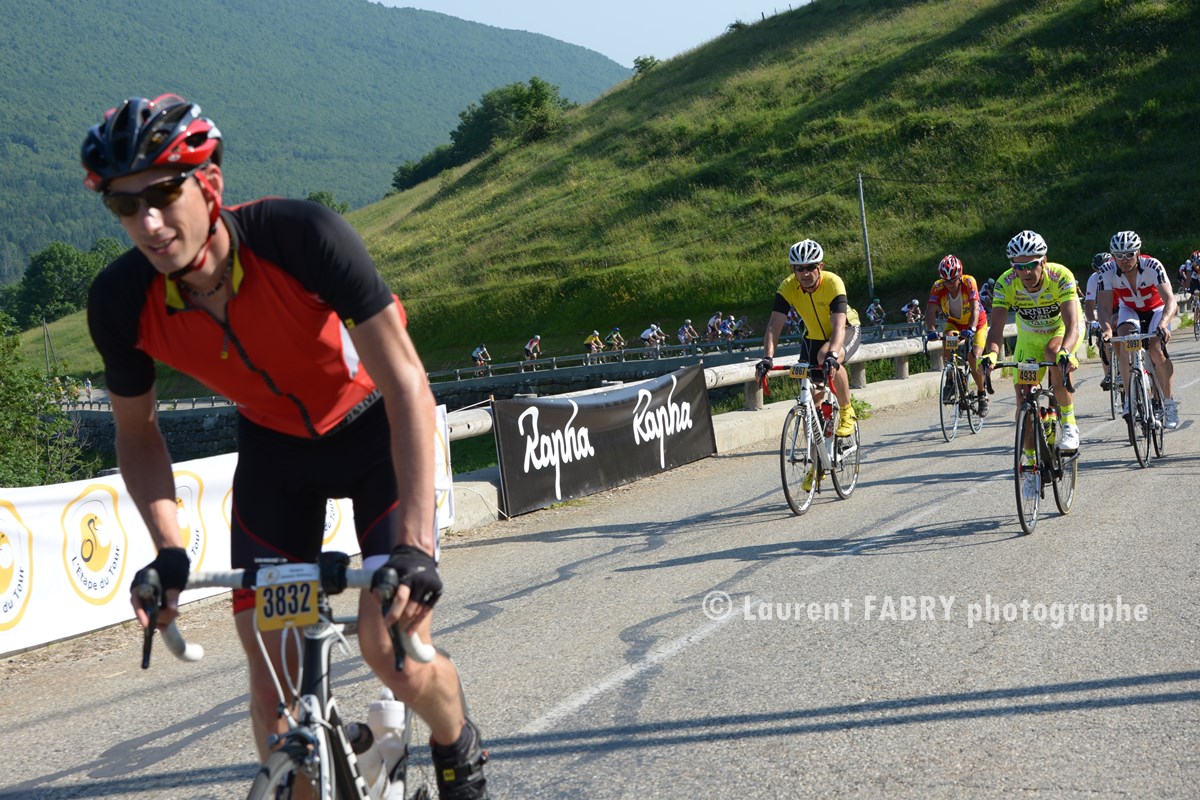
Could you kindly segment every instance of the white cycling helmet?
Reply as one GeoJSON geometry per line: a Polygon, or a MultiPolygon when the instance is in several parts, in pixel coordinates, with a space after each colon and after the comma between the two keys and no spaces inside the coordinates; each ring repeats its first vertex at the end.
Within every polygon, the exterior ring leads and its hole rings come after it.
{"type": "Polygon", "coordinates": [[[1031,230],[1024,230],[1011,238],[1006,247],[1006,255],[1010,260],[1020,257],[1037,256],[1042,257],[1047,254],[1047,244],[1041,235],[1031,230]]]}
{"type": "Polygon", "coordinates": [[[1115,253],[1127,253],[1140,251],[1142,246],[1142,241],[1136,232],[1132,231],[1122,231],[1113,235],[1110,241],[1110,252],[1115,253]]]}
{"type": "Polygon", "coordinates": [[[810,239],[806,239],[792,245],[789,251],[789,260],[792,265],[803,265],[823,262],[824,254],[821,245],[815,241],[810,239]]]}
{"type": "Polygon", "coordinates": [[[689,319],[685,319],[685,325],[691,325],[692,323],[693,322],[689,319]]]}

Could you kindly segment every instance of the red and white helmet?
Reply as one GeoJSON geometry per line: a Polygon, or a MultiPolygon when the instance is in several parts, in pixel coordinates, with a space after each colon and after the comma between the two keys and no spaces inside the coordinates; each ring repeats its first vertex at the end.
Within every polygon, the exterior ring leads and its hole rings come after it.
{"type": "Polygon", "coordinates": [[[90,189],[101,193],[112,180],[159,166],[197,167],[211,161],[219,165],[222,151],[222,135],[212,120],[202,116],[200,107],[172,94],[164,94],[152,100],[141,97],[128,98],[121,105],[106,112],[104,121],[90,128],[81,149],[81,161],[87,172],[84,183],[90,189]]]}
{"type": "Polygon", "coordinates": [[[963,274],[963,264],[959,258],[951,254],[944,257],[939,263],[938,268],[938,273],[943,280],[950,281],[957,279],[963,274]]]}

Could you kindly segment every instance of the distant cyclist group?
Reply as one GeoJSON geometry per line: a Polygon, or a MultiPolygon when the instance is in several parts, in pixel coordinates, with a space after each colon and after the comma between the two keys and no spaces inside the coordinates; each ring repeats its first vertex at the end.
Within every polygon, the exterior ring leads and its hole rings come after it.
{"type": "MultiPolygon", "coordinates": [[[[750,327],[746,314],[739,318],[717,311],[708,319],[703,336],[698,332],[691,319],[685,319],[675,332],[674,337],[681,346],[711,343],[728,342],[754,335],[754,330],[750,327]]],[[[620,326],[613,326],[606,336],[601,337],[599,330],[594,330],[583,339],[582,351],[586,364],[607,351],[623,351],[632,345],[623,337],[620,326]]],[[[657,323],[651,323],[638,337],[641,348],[654,350],[670,343],[669,333],[657,323]]],[[[476,375],[489,374],[492,357],[485,344],[482,343],[471,352],[470,358],[476,369],[476,375]]],[[[543,357],[540,334],[536,334],[526,342],[523,348],[523,360],[534,361],[543,357]]]]}
{"type": "MultiPolygon", "coordinates": [[[[961,258],[949,253],[937,263],[937,277],[922,308],[916,299],[903,308],[908,323],[923,323],[928,342],[944,338],[964,342],[974,389],[960,399],[954,383],[944,383],[940,403],[964,403],[979,419],[988,415],[989,373],[1002,357],[1010,314],[1014,315],[1017,331],[1012,362],[1040,364],[1035,379],[1013,379],[1018,410],[1052,364],[1051,389],[1060,428],[1053,442],[1059,452],[1074,454],[1081,444],[1070,374],[1078,369],[1080,356],[1086,351],[1089,331],[1110,349],[1116,372],[1106,362],[1102,390],[1109,391],[1114,381],[1129,384],[1130,362],[1121,339],[1137,335],[1147,339],[1157,398],[1161,398],[1162,427],[1171,431],[1179,426],[1178,403],[1174,395],[1173,366],[1166,349],[1179,305],[1162,262],[1142,252],[1142,241],[1135,231],[1122,231],[1111,236],[1108,252],[1097,253],[1091,264],[1093,272],[1084,291],[1068,267],[1048,260],[1048,244],[1037,231],[1023,230],[1011,238],[1004,251],[1010,266],[998,279],[981,284],[966,272],[961,258]]],[[[825,268],[823,247],[807,238],[789,248],[790,273],[778,286],[763,343],[763,357],[757,366],[760,379],[772,370],[779,340],[791,310],[799,311],[805,331],[798,358],[817,383],[829,382],[840,406],[835,435],[843,438],[857,432],[845,365],[859,347],[861,336],[859,315],[849,303],[843,279],[825,268]]],[[[1180,283],[1195,308],[1200,309],[1200,254],[1198,250],[1180,267],[1180,283]]],[[[877,297],[868,308],[868,324],[881,324],[884,313],[877,297]]],[[[1026,474],[1026,494],[1036,489],[1035,475],[1026,474]]],[[[1122,412],[1129,420],[1131,399],[1125,397],[1122,412]]],[[[1034,460],[1033,444],[1025,443],[1026,455],[1034,460]]]]}

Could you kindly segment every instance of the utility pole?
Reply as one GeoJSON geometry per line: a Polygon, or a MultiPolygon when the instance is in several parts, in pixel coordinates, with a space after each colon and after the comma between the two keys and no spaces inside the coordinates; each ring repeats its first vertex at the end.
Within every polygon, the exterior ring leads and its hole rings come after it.
{"type": "Polygon", "coordinates": [[[857,177],[863,240],[866,263],[866,271],[868,287],[868,295],[873,298],[875,295],[872,266],[865,209],[862,174],[858,173],[857,177]]]}

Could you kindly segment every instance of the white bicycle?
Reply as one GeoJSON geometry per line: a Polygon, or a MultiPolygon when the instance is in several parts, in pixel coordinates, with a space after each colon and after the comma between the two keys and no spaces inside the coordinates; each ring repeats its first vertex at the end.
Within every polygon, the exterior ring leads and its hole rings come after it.
{"type": "MultiPolygon", "coordinates": [[[[387,704],[387,742],[376,742],[370,727],[341,719],[330,681],[332,649],[338,644],[347,645],[344,633],[357,619],[335,617],[327,597],[349,588],[371,587],[374,572],[350,569],[346,553],[321,553],[319,563],[272,564],[255,570],[206,571],[190,574],[186,588],[248,588],[256,592],[255,633],[279,695],[281,714],[287,718],[288,730],[268,740],[273,751],[254,780],[247,800],[288,800],[302,783],[309,791],[302,796],[331,800],[428,800],[427,786],[408,786],[408,746],[411,735],[412,710],[394,700],[387,704]],[[274,672],[260,632],[279,629],[303,638],[298,681],[294,680],[286,661],[288,634],[281,637],[281,663],[294,704],[289,706],[278,674],[274,672]]],[[[142,669],[148,668],[157,612],[163,597],[156,573],[137,589],[152,619],[144,634],[142,669]]],[[[398,670],[407,656],[423,664],[434,660],[437,650],[414,635],[391,629],[398,670]]],[[[185,640],[173,622],[161,630],[164,645],[182,661],[196,661],[203,657],[203,647],[185,640]]],[[[399,582],[381,581],[385,615],[399,582]]]]}

